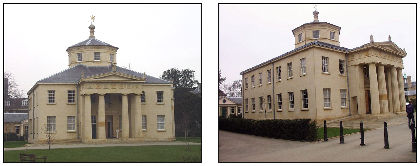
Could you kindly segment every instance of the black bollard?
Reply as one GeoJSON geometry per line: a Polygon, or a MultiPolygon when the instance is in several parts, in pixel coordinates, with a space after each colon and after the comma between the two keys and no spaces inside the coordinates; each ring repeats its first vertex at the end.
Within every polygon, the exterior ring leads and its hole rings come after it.
{"type": "Polygon", "coordinates": [[[363,123],[361,120],[360,124],[360,128],[361,138],[360,137],[361,141],[360,146],[365,146],[364,141],[364,134],[363,123]]]}
{"type": "Polygon", "coordinates": [[[327,134],[327,129],[326,120],[324,120],[324,141],[328,141],[327,134]]]}
{"type": "Polygon", "coordinates": [[[416,142],[415,129],[415,125],[413,122],[410,126],[412,137],[412,152],[416,152],[416,142]]]}
{"type": "Polygon", "coordinates": [[[344,144],[344,139],[343,132],[343,128],[342,121],[340,121],[340,144],[344,144]]]}
{"type": "Polygon", "coordinates": [[[388,135],[387,128],[387,124],[388,123],[384,122],[384,145],[385,143],[384,147],[385,149],[389,149],[388,135]]]}

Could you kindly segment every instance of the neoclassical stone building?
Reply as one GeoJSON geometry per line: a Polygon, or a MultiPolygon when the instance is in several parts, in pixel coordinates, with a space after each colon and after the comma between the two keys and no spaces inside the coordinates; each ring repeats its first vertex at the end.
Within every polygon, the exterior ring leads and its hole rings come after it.
{"type": "Polygon", "coordinates": [[[295,40],[295,49],[241,72],[243,83],[243,94],[244,118],[253,119],[290,119],[307,118],[315,120],[333,119],[352,115],[363,116],[370,114],[374,115],[404,112],[405,106],[404,85],[402,72],[403,66],[402,58],[406,57],[406,52],[390,40],[382,42],[376,42],[370,36],[370,42],[359,47],[351,49],[340,46],[340,27],[327,22],[319,22],[318,17],[319,11],[314,11],[314,21],[302,25],[292,30],[295,40]]]}
{"type": "Polygon", "coordinates": [[[117,47],[110,45],[95,38],[94,33],[95,25],[89,25],[90,35],[88,39],[72,46],[68,47],[69,68],[37,82],[28,92],[29,102],[29,143],[38,143],[46,141],[46,133],[52,133],[55,141],[66,141],[99,142],[120,140],[127,141],[168,141],[175,140],[173,86],[170,82],[130,70],[116,66],[117,62],[117,47]]]}

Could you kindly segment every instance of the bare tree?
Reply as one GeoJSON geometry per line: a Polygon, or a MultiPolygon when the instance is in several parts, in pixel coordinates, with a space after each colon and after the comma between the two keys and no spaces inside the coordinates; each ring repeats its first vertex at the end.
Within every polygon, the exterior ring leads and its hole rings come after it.
{"type": "Polygon", "coordinates": [[[221,88],[223,92],[224,91],[228,97],[241,97],[242,85],[242,81],[240,80],[235,80],[233,83],[229,84],[223,84],[221,88]]]}
{"type": "Polygon", "coordinates": [[[18,89],[18,85],[15,80],[13,74],[8,72],[4,72],[4,78],[7,78],[8,82],[8,92],[7,92],[10,97],[13,98],[20,98],[24,97],[24,92],[22,90],[18,89]]]}
{"type": "Polygon", "coordinates": [[[51,146],[55,139],[56,134],[55,129],[56,128],[53,128],[51,124],[49,127],[47,123],[45,126],[46,127],[43,127],[41,131],[45,133],[43,134],[45,134],[49,149],[50,151],[51,147],[51,146]]]}

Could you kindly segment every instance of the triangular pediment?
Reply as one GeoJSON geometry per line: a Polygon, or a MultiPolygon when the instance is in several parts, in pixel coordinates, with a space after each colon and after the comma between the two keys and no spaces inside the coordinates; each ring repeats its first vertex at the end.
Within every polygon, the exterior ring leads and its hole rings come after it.
{"type": "Polygon", "coordinates": [[[109,73],[105,73],[89,76],[87,77],[82,79],[82,81],[91,82],[119,82],[136,81],[146,81],[146,78],[134,76],[134,75],[127,74],[119,72],[107,72],[109,73]]]}
{"type": "Polygon", "coordinates": [[[234,105],[237,103],[232,102],[232,101],[225,97],[221,97],[220,99],[219,97],[219,104],[222,105],[234,105]]]}
{"type": "Polygon", "coordinates": [[[382,42],[380,43],[376,43],[380,46],[378,47],[383,47],[383,48],[391,50],[395,52],[398,52],[400,54],[406,54],[405,51],[398,47],[395,43],[391,42],[382,42]]]}
{"type": "Polygon", "coordinates": [[[375,42],[366,44],[356,48],[350,50],[349,52],[357,52],[359,51],[368,49],[373,48],[388,52],[392,54],[394,54],[401,57],[405,57],[406,56],[406,52],[391,41],[388,41],[384,42],[375,42]]]}

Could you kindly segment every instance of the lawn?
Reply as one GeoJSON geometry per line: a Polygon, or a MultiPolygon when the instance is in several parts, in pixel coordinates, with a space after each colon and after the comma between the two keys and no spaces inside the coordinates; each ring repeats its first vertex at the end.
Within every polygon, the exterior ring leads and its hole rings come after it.
{"type": "MultiPolygon", "coordinates": [[[[329,138],[337,136],[341,135],[340,134],[340,128],[334,127],[331,128],[327,127],[327,137],[329,138]]],[[[323,139],[324,137],[324,129],[323,127],[321,128],[317,128],[317,139],[320,140],[318,139],[323,139]]],[[[359,132],[360,129],[350,129],[344,128],[343,131],[344,136],[346,134],[348,134],[358,132],[359,132]]],[[[366,131],[366,129],[363,130],[366,131]]]]}
{"type": "Polygon", "coordinates": [[[167,145],[157,145],[155,146],[144,146],[122,147],[106,147],[84,148],[73,148],[45,150],[44,149],[40,150],[14,151],[4,151],[4,162],[19,162],[19,153],[29,153],[34,154],[37,156],[48,156],[47,162],[201,162],[201,146],[199,145],[190,146],[189,152],[187,151],[186,146],[176,145],[169,146],[167,145]]]}
{"type": "Polygon", "coordinates": [[[201,137],[187,137],[187,139],[186,139],[183,137],[176,137],[176,141],[188,142],[201,143],[201,137]]]}
{"type": "Polygon", "coordinates": [[[11,148],[22,147],[26,144],[28,143],[25,141],[5,141],[4,144],[4,148],[11,148]]]}

